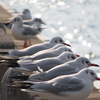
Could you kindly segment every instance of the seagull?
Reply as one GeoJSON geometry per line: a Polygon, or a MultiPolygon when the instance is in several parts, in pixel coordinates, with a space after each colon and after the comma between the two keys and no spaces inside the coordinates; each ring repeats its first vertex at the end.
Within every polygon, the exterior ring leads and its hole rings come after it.
{"type": "MultiPolygon", "coordinates": [[[[29,9],[24,9],[22,13],[15,16],[12,18],[10,18],[10,20],[14,19],[14,17],[18,17],[18,16],[22,18],[24,20],[31,20],[32,18],[31,14],[29,9]]],[[[9,21],[3,24],[8,28],[11,29],[12,25],[13,24],[9,21]]]]}
{"type": "MultiPolygon", "coordinates": [[[[63,46],[60,47],[56,49],[50,49],[52,48],[49,49],[40,51],[30,56],[27,56],[19,57],[20,60],[17,62],[22,62],[26,60],[31,60],[32,61],[41,59],[54,57],[59,56],[61,53],[66,52],[71,52],[73,51],[69,48],[63,45],[63,46]]],[[[55,47],[55,46],[54,45],[54,47],[55,47]]]]}
{"type": "Polygon", "coordinates": [[[15,39],[20,40],[24,40],[25,41],[24,44],[23,48],[26,48],[28,45],[28,41],[29,43],[30,46],[31,44],[30,38],[31,38],[36,35],[40,33],[42,30],[42,28],[35,27],[33,28],[29,26],[25,25],[23,25],[22,20],[22,18],[20,17],[15,17],[12,21],[13,24],[11,29],[12,35],[13,35],[15,39]]]}
{"type": "Polygon", "coordinates": [[[100,79],[92,69],[85,68],[85,69],[80,70],[79,72],[75,74],[65,75],[60,76],[55,78],[48,81],[37,82],[29,81],[25,81],[19,84],[16,84],[15,87],[23,88],[20,90],[22,91],[30,93],[34,94],[33,93],[37,94],[46,99],[53,100],[84,100],[90,95],[93,90],[94,86],[93,83],[95,80],[99,80],[100,82],[100,79]]]}
{"type": "MultiPolygon", "coordinates": [[[[64,52],[62,53],[58,56],[49,58],[45,58],[37,60],[31,60],[33,59],[27,60],[29,59],[25,60],[20,60],[22,61],[18,60],[17,63],[22,66],[25,65],[25,66],[30,65],[28,66],[32,65],[33,68],[35,64],[36,66],[38,66],[36,65],[41,66],[42,69],[43,67],[45,68],[44,69],[45,70],[47,70],[51,68],[52,67],[66,62],[72,60],[76,59],[78,57],[74,54],[69,52],[64,52]],[[46,68],[47,67],[44,67],[45,65],[48,65],[47,69],[46,68]],[[49,67],[50,65],[50,68],[49,67]]],[[[37,69],[37,67],[35,68],[37,69]]],[[[30,69],[30,68],[29,67],[29,69],[30,69]]]]}
{"type": "MultiPolygon", "coordinates": [[[[32,26],[33,25],[34,26],[38,26],[36,27],[41,28],[41,24],[42,24],[46,25],[47,24],[43,22],[41,18],[34,18],[30,20],[25,20],[21,23],[23,23],[23,25],[27,25],[32,26]]],[[[6,23],[8,28],[10,28],[11,30],[12,25],[13,25],[11,21],[7,22],[9,23],[6,23]]]]}
{"type": "Polygon", "coordinates": [[[3,56],[0,56],[0,61],[1,63],[3,59],[4,62],[10,62],[8,63],[13,62],[17,62],[19,60],[26,60],[26,59],[30,60],[28,59],[37,60],[45,58],[54,57],[59,55],[63,52],[65,51],[72,52],[72,50],[66,46],[62,44],[58,44],[53,47],[45,50],[42,50],[32,55],[19,57],[15,57],[5,56],[7,57],[3,56]]]}
{"type": "Polygon", "coordinates": [[[29,9],[24,9],[22,13],[22,14],[17,15],[19,16],[24,20],[28,20],[32,19],[32,17],[29,9]]]}
{"type": "Polygon", "coordinates": [[[23,56],[30,55],[37,53],[39,51],[51,48],[58,44],[61,44],[69,46],[71,45],[67,44],[66,44],[62,38],[58,36],[55,36],[57,37],[53,37],[49,42],[46,42],[34,45],[28,47],[20,50],[14,49],[15,50],[10,50],[9,53],[10,56],[14,56],[19,57],[23,56]]]}
{"type": "MultiPolygon", "coordinates": [[[[3,64],[7,66],[8,64],[9,66],[15,63],[21,64],[22,63],[26,64],[24,65],[30,64],[30,61],[32,64],[32,61],[37,60],[43,59],[46,58],[56,57],[61,55],[62,56],[61,54],[64,52],[71,52],[73,51],[69,48],[63,45],[63,47],[62,44],[59,44],[57,45],[52,48],[40,51],[30,56],[25,56],[17,58],[15,57],[6,57],[6,58],[1,56],[0,58],[0,62],[1,64],[5,63],[3,64]],[[57,47],[58,47],[60,48],[57,49],[53,49],[57,47]],[[59,47],[60,45],[61,47],[59,47]]],[[[63,55],[64,57],[64,54],[63,55]]]]}
{"type": "Polygon", "coordinates": [[[42,24],[46,25],[47,24],[43,22],[41,18],[33,18],[35,19],[24,21],[23,20],[23,24],[32,26],[33,25],[38,26],[36,27],[41,28],[41,24],[42,24]]]}
{"type": "MultiPolygon", "coordinates": [[[[78,57],[74,60],[72,60],[68,62],[64,63],[60,65],[58,65],[46,71],[43,70],[42,67],[40,67],[41,69],[35,72],[29,76],[30,75],[22,76],[16,76],[11,78],[15,78],[22,79],[25,80],[23,79],[27,80],[31,81],[29,80],[34,81],[46,81],[62,75],[66,75],[73,74],[78,72],[82,69],[87,68],[91,66],[94,66],[99,67],[99,65],[92,63],[85,57],[78,57]]],[[[46,66],[45,64],[45,67],[48,67],[48,65],[46,66]]]]}
{"type": "Polygon", "coordinates": [[[26,60],[27,59],[31,59],[36,60],[45,58],[54,57],[59,55],[63,52],[65,51],[72,52],[72,50],[66,46],[62,44],[58,44],[53,47],[48,49],[42,50],[32,55],[19,57],[19,59],[26,60]]]}
{"type": "Polygon", "coordinates": [[[9,64],[8,62],[8,68],[10,65],[10,67],[20,70],[22,70],[23,73],[23,69],[24,70],[28,71],[26,70],[35,71],[39,69],[37,66],[40,66],[40,69],[44,69],[42,70],[46,71],[58,65],[62,64],[71,60],[73,60],[77,58],[78,57],[74,54],[69,52],[63,52],[63,53],[56,57],[49,58],[39,59],[41,60],[37,60],[31,61],[33,60],[28,60],[18,61],[18,63],[11,63],[9,64]]]}

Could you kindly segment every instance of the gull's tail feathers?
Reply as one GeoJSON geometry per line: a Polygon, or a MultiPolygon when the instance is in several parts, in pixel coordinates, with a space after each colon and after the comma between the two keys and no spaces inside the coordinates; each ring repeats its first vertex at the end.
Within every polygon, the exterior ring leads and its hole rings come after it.
{"type": "Polygon", "coordinates": [[[19,59],[15,57],[5,56],[0,56],[0,62],[5,62],[3,61],[8,62],[17,62],[19,59]]]}
{"type": "Polygon", "coordinates": [[[14,85],[8,85],[6,86],[12,87],[21,88],[22,89],[26,89],[35,84],[37,84],[37,82],[27,81],[14,81],[11,83],[14,83],[14,85]]]}
{"type": "Polygon", "coordinates": [[[23,80],[27,80],[29,77],[29,75],[25,76],[27,75],[21,76],[23,75],[19,76],[13,76],[8,78],[14,79],[23,80]]]}
{"type": "Polygon", "coordinates": [[[11,29],[11,28],[13,24],[9,22],[4,22],[6,23],[2,23],[8,28],[11,29]]]}
{"type": "Polygon", "coordinates": [[[11,61],[7,61],[4,60],[0,61],[0,66],[10,67],[15,68],[15,67],[19,67],[19,64],[11,61]]]}
{"type": "Polygon", "coordinates": [[[25,73],[25,75],[29,75],[28,76],[34,73],[33,72],[33,71],[30,70],[26,68],[22,67],[23,68],[19,67],[15,67],[15,70],[19,71],[23,73],[25,73]]]}

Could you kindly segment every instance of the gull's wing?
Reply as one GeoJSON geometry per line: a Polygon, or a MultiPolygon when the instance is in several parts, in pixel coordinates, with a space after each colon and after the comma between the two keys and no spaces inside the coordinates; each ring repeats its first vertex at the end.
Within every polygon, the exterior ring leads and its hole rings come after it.
{"type": "Polygon", "coordinates": [[[81,90],[83,87],[84,89],[85,84],[84,86],[83,80],[75,77],[68,77],[65,75],[66,76],[61,76],[60,79],[58,77],[58,81],[54,79],[51,80],[47,82],[46,81],[42,82],[41,82],[38,84],[33,85],[28,89],[32,89],[32,91],[38,91],[39,88],[39,90],[43,90],[43,91],[52,93],[56,94],[60,94],[69,92],[73,91],[73,92],[81,90]]]}
{"type": "Polygon", "coordinates": [[[30,20],[26,21],[24,21],[23,24],[28,25],[33,25],[32,21],[30,20]]]}
{"type": "Polygon", "coordinates": [[[27,36],[31,36],[29,35],[33,36],[37,34],[38,32],[39,31],[35,28],[33,29],[30,27],[24,27],[23,34],[23,35],[27,36]]]}
{"type": "Polygon", "coordinates": [[[59,92],[67,91],[65,92],[70,91],[77,91],[81,90],[84,86],[83,80],[76,77],[66,77],[68,78],[64,78],[64,79],[57,82],[55,82],[51,85],[54,85],[52,86],[59,90],[59,92]]]}

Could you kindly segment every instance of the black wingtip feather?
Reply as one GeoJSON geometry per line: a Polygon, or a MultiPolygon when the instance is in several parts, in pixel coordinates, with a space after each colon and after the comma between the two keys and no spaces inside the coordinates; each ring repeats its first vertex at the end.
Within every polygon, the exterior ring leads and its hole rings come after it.
{"type": "Polygon", "coordinates": [[[22,80],[27,80],[29,76],[25,76],[27,75],[23,76],[17,76],[9,77],[9,78],[22,80]]]}

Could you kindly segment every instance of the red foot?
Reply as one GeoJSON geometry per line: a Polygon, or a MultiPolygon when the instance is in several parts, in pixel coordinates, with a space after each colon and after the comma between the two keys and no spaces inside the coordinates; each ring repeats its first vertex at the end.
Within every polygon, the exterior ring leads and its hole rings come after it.
{"type": "Polygon", "coordinates": [[[25,42],[23,46],[23,48],[27,48],[28,46],[27,47],[27,42],[25,42]]]}

